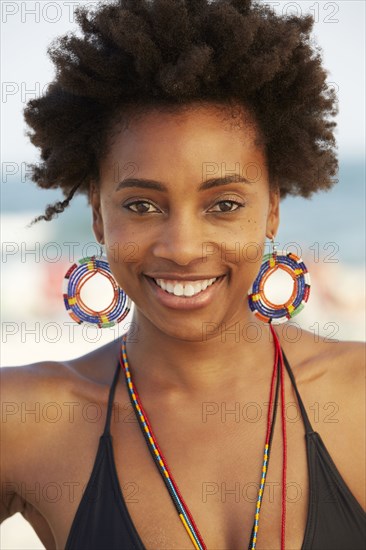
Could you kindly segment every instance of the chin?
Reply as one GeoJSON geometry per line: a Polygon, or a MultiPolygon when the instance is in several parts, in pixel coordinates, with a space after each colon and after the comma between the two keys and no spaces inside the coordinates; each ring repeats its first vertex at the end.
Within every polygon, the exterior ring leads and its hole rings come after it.
{"type": "Polygon", "coordinates": [[[200,319],[195,320],[191,318],[186,320],[180,319],[162,319],[164,318],[157,319],[145,317],[155,328],[159,332],[167,337],[175,339],[179,341],[194,342],[204,342],[219,334],[218,327],[218,323],[214,321],[209,322],[210,330],[205,332],[206,325],[204,320],[200,319]],[[216,331],[213,327],[217,327],[216,331]]]}
{"type": "Polygon", "coordinates": [[[176,323],[173,327],[171,323],[169,326],[164,326],[157,327],[165,334],[170,337],[176,339],[180,341],[193,342],[204,342],[208,340],[208,339],[203,331],[202,323],[200,322],[192,323],[192,321],[188,323],[176,323]]]}

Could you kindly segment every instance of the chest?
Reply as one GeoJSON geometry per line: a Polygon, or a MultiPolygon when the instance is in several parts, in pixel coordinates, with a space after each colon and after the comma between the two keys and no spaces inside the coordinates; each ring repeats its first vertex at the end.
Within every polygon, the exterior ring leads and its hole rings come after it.
{"type": "MultiPolygon", "coordinates": [[[[188,433],[180,427],[165,433],[161,429],[155,434],[172,475],[208,548],[244,549],[248,547],[256,510],[262,471],[266,417],[257,422],[248,424],[227,421],[210,427],[198,424],[194,433],[188,433]]],[[[122,438],[114,438],[114,453],[119,482],[132,520],[146,548],[180,549],[193,547],[182,524],[172,501],[139,429],[130,427],[126,431],[125,441],[130,440],[130,445],[124,445],[122,438]]],[[[308,478],[304,432],[301,420],[287,427],[287,440],[288,444],[286,486],[286,548],[301,548],[306,525],[308,502],[308,478]]],[[[270,549],[280,547],[282,492],[282,442],[281,425],[279,417],[276,422],[265,487],[261,505],[257,548],[270,549]]]]}
{"type": "MultiPolygon", "coordinates": [[[[261,414],[259,419],[253,422],[254,415],[238,418],[234,414],[216,418],[217,422],[194,421],[189,417],[186,422],[161,422],[156,424],[155,435],[174,478],[208,549],[229,548],[233,550],[247,548],[254,520],[262,471],[264,442],[266,427],[266,414],[261,414]]],[[[146,549],[159,548],[169,550],[193,547],[155,464],[136,420],[126,409],[126,414],[119,412],[113,416],[111,429],[114,467],[117,475],[117,489],[121,493],[132,521],[146,549]]],[[[56,503],[46,503],[45,511],[54,532],[58,548],[64,548],[75,516],[94,464],[99,436],[98,428],[90,428],[84,440],[69,445],[73,450],[66,467],[57,466],[57,485],[65,488],[64,497],[56,503]]],[[[287,423],[286,530],[286,548],[301,548],[306,525],[308,502],[308,480],[304,429],[300,416],[296,422],[287,423]]],[[[282,437],[280,416],[278,415],[275,427],[260,515],[257,548],[262,549],[280,547],[282,491],[282,437]]]]}

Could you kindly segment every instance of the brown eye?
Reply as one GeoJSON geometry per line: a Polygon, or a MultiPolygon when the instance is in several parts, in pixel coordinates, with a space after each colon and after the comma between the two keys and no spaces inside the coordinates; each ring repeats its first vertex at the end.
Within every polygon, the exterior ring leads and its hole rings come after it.
{"type": "Polygon", "coordinates": [[[146,201],[134,201],[124,206],[124,207],[133,212],[140,214],[150,213],[154,211],[149,210],[150,207],[154,207],[152,204],[146,201]]]}
{"type": "Polygon", "coordinates": [[[215,204],[214,206],[219,206],[219,210],[215,210],[215,212],[223,212],[221,213],[229,212],[233,212],[244,206],[245,205],[238,203],[240,202],[229,200],[223,200],[225,201],[220,201],[215,204]],[[237,208],[232,208],[233,204],[237,208]]]}

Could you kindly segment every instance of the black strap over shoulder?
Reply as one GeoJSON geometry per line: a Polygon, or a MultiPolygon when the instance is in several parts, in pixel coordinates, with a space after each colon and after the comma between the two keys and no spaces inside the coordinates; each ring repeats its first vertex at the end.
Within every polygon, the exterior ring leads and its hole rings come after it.
{"type": "Polygon", "coordinates": [[[118,362],[110,389],[108,403],[106,419],[105,427],[104,429],[103,436],[108,435],[110,435],[110,422],[113,404],[115,392],[115,390],[117,383],[119,375],[120,368],[120,363],[118,362]]]}
{"type": "Polygon", "coordinates": [[[298,390],[297,387],[294,376],[286,356],[281,346],[281,349],[285,366],[288,373],[293,386],[297,397],[305,428],[307,434],[315,432],[314,431],[310,422],[304,405],[298,390]]]}

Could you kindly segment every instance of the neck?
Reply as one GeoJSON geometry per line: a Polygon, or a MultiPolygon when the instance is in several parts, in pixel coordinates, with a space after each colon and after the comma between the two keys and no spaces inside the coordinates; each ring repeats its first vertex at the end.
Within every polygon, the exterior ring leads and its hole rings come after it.
{"type": "Polygon", "coordinates": [[[238,324],[236,323],[226,329],[225,334],[219,333],[206,340],[190,341],[167,335],[154,326],[134,317],[134,321],[140,329],[136,338],[127,335],[126,344],[127,358],[132,375],[140,393],[150,389],[163,393],[195,396],[204,394],[209,395],[240,394],[247,389],[257,385],[269,382],[273,370],[275,354],[275,346],[270,326],[263,323],[258,323],[260,336],[254,336],[257,331],[245,337],[237,330],[238,324]]]}

